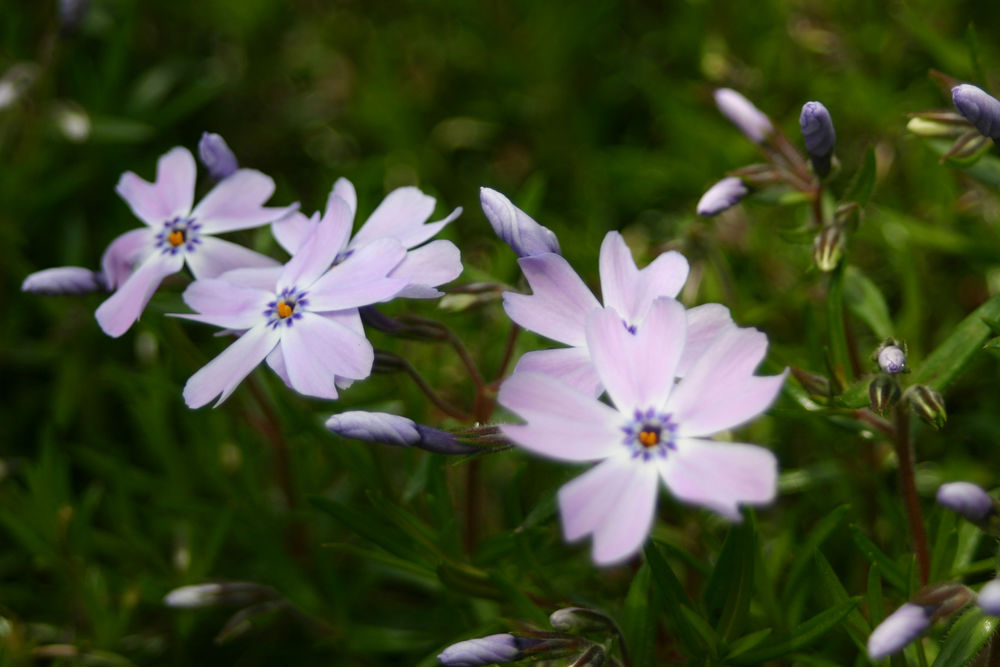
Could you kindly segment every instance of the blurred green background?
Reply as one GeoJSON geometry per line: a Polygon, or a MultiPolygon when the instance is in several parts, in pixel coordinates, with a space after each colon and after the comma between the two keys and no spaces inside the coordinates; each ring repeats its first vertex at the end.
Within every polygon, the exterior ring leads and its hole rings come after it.
{"type": "MultiPolygon", "coordinates": [[[[436,664],[433,658],[447,643],[532,621],[542,628],[551,603],[591,603],[617,616],[622,611],[633,570],[596,571],[585,547],[563,545],[551,494],[578,471],[511,452],[482,460],[481,547],[469,558],[463,552],[466,466],[418,452],[337,440],[321,426],[330,412],[357,407],[395,411],[433,425],[449,425],[404,378],[374,377],[327,404],[290,393],[265,369],[220,408],[189,411],[179,389],[223,344],[211,331],[160,316],[182,310],[180,275],[167,283],[138,324],[120,340],[107,339],[92,320],[101,296],[42,299],[18,291],[27,273],[56,265],[98,266],[101,252],[117,235],[139,224],[113,191],[126,169],[152,180],[157,157],[178,144],[194,150],[203,130],[222,133],[243,164],[271,174],[278,204],[297,200],[308,213],[323,204],[334,179],[349,177],[358,186],[361,219],[395,186],[417,185],[439,199],[438,216],[459,205],[466,210],[443,234],[462,248],[466,279],[519,283],[515,256],[494,237],[478,206],[478,187],[488,185],[506,194],[559,235],[566,258],[596,285],[597,250],[607,230],[625,233],[641,265],[666,248],[682,250],[694,271],[683,297],[689,304],[721,301],[739,323],[763,328],[772,339],[771,372],[788,364],[824,373],[824,276],[811,265],[811,239],[794,234],[807,212],[752,199],[718,220],[694,214],[699,195],[727,171],[757,160],[755,148],[715,110],[711,91],[719,85],[744,92],[799,144],[798,109],[807,100],[823,101],[835,119],[842,172],[831,184],[841,193],[870,145],[878,158],[878,180],[871,207],[846,249],[851,263],[885,294],[895,334],[909,343],[914,364],[948,334],[951,326],[1000,288],[1000,206],[995,192],[938,163],[936,154],[904,131],[907,112],[950,105],[928,76],[930,68],[985,86],[1000,84],[1000,14],[991,2],[93,1],[75,30],[61,29],[56,3],[0,0],[0,76],[30,80],[16,100],[0,110],[0,655],[12,665],[44,658],[98,664],[436,664]],[[255,581],[276,588],[316,622],[280,612],[255,618],[239,636],[212,641],[235,609],[169,610],[160,601],[171,588],[212,579],[255,581]],[[443,569],[422,540],[491,576],[499,601],[443,569]],[[337,505],[321,511],[309,498],[323,497],[337,505]]],[[[841,420],[808,414],[790,397],[739,436],[777,450],[785,470],[784,494],[773,508],[759,511],[765,576],[782,588],[786,567],[807,529],[840,504],[850,503],[850,519],[894,557],[906,558],[907,540],[888,448],[841,420]]],[[[983,354],[948,396],[949,423],[943,434],[918,427],[921,490],[930,498],[938,480],[968,478],[995,487],[997,466],[996,362],[983,354]]],[[[706,514],[662,498],[656,537],[677,547],[672,557],[696,588],[697,562],[714,560],[726,526],[706,514]]],[[[392,303],[391,313],[417,312],[448,321],[466,340],[488,374],[495,373],[509,325],[497,302],[458,313],[436,311],[435,304],[392,303]]],[[[375,344],[408,357],[444,395],[463,400],[469,381],[448,349],[372,335],[375,344]]],[[[842,525],[823,550],[851,595],[864,590],[867,565],[842,525]]],[[[832,603],[811,587],[780,593],[791,614],[775,625],[814,615],[832,603]]],[[[835,629],[813,657],[843,666],[859,654],[844,630],[835,629]]],[[[663,665],[679,659],[661,626],[644,654],[663,665]]],[[[880,341],[853,317],[852,338],[863,359],[880,341]]],[[[266,229],[234,236],[260,250],[278,253],[266,229]]],[[[544,343],[522,335],[521,351],[544,343]]],[[[753,607],[758,617],[786,612],[753,607]]]]}

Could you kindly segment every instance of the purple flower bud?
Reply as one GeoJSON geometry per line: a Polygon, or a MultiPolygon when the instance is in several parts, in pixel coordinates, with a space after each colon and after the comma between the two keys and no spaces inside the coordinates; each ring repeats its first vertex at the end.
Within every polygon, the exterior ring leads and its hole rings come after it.
{"type": "Polygon", "coordinates": [[[545,640],[527,637],[517,637],[508,633],[503,633],[459,642],[446,648],[438,657],[441,664],[450,667],[468,667],[508,662],[518,659],[522,651],[544,642],[545,640]]]}
{"type": "Polygon", "coordinates": [[[959,481],[945,484],[939,487],[936,498],[938,503],[948,509],[975,523],[983,521],[995,509],[995,501],[983,489],[972,483],[959,481]]]}
{"type": "Polygon", "coordinates": [[[211,178],[215,181],[220,181],[229,176],[238,169],[238,163],[234,154],[220,135],[215,133],[203,132],[198,147],[199,158],[208,170],[211,178]]]}
{"type": "Polygon", "coordinates": [[[868,654],[874,660],[879,660],[899,651],[929,628],[934,611],[934,607],[910,603],[905,603],[876,627],[870,636],[867,645],[868,654]]]}
{"type": "Polygon", "coordinates": [[[831,157],[836,140],[836,135],[830,114],[824,105],[817,101],[810,101],[803,106],[800,116],[800,127],[816,174],[822,178],[829,174],[831,163],[831,157]]]}
{"type": "Polygon", "coordinates": [[[703,194],[697,205],[697,214],[708,217],[715,216],[740,202],[749,192],[740,178],[728,177],[719,181],[703,194]]]}
{"type": "Polygon", "coordinates": [[[67,266],[52,268],[33,273],[26,277],[22,283],[21,291],[48,296],[61,295],[76,295],[108,290],[107,282],[102,274],[82,267],[67,266]]]}
{"type": "Polygon", "coordinates": [[[402,447],[416,447],[440,454],[465,454],[481,451],[481,448],[461,442],[451,433],[416,423],[407,418],[387,413],[360,411],[350,411],[331,416],[326,423],[327,428],[336,434],[366,442],[379,443],[402,447]]]}
{"type": "Polygon", "coordinates": [[[197,608],[213,606],[244,606],[268,600],[278,599],[278,595],[272,588],[251,582],[219,582],[184,586],[171,591],[164,597],[164,604],[169,607],[180,608],[197,608]]]}
{"type": "Polygon", "coordinates": [[[498,191],[485,187],[480,187],[480,197],[482,209],[498,237],[510,246],[520,258],[547,253],[561,253],[556,235],[549,229],[541,225],[513,204],[508,198],[498,191]]]}
{"type": "Polygon", "coordinates": [[[749,100],[739,93],[731,89],[722,88],[715,91],[714,96],[716,104],[721,113],[750,139],[757,143],[764,143],[767,138],[773,131],[773,125],[767,116],[753,105],[749,100]]]}
{"type": "Polygon", "coordinates": [[[991,616],[1000,616],[1000,579],[994,579],[983,586],[978,595],[977,600],[978,606],[987,614],[991,616]]]}
{"type": "Polygon", "coordinates": [[[880,350],[877,357],[878,365],[883,372],[890,374],[898,374],[906,371],[906,357],[904,351],[899,347],[895,345],[887,345],[880,350]]]}
{"type": "Polygon", "coordinates": [[[1000,101],[990,95],[980,88],[970,84],[962,84],[952,88],[952,96],[955,107],[968,121],[972,123],[981,134],[992,139],[1000,139],[1000,101]]]}

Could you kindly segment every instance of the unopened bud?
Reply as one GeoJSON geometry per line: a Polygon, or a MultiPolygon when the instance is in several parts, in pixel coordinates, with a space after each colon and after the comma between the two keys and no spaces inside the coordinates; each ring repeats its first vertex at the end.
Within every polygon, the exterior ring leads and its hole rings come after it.
{"type": "Polygon", "coordinates": [[[936,429],[940,430],[944,425],[947,418],[944,400],[940,393],[926,385],[912,385],[905,393],[904,397],[912,408],[923,420],[936,429]]]}
{"type": "Polygon", "coordinates": [[[616,624],[611,618],[597,611],[580,607],[570,607],[557,610],[550,615],[549,620],[554,629],[564,632],[593,632],[600,631],[607,632],[616,630],[616,624]]]}
{"type": "Polygon", "coordinates": [[[764,143],[773,131],[773,126],[769,118],[749,101],[746,97],[732,89],[722,88],[715,91],[714,98],[719,111],[732,123],[751,140],[757,143],[764,143]]]}
{"type": "Polygon", "coordinates": [[[893,375],[907,372],[906,363],[906,353],[900,346],[887,342],[877,351],[877,362],[881,371],[888,374],[893,375]]]}
{"type": "Polygon", "coordinates": [[[605,663],[607,656],[606,650],[602,645],[592,644],[577,659],[570,663],[570,667],[602,667],[605,663]]]}
{"type": "Polygon", "coordinates": [[[832,152],[836,142],[836,134],[829,112],[823,104],[817,101],[810,101],[803,106],[800,116],[800,125],[806,147],[817,175],[822,178],[826,176],[830,170],[832,152]]]}
{"type": "Polygon", "coordinates": [[[869,388],[870,407],[875,412],[881,415],[885,415],[899,400],[901,396],[901,391],[898,382],[893,378],[884,374],[880,374],[870,383],[869,388]]]}
{"type": "Polygon", "coordinates": [[[907,123],[906,130],[918,136],[930,138],[956,138],[968,131],[970,125],[966,119],[959,114],[951,112],[942,112],[950,115],[946,117],[930,117],[929,112],[914,115],[907,123]]]}
{"type": "Polygon", "coordinates": [[[834,224],[826,227],[815,237],[813,251],[814,262],[821,271],[829,272],[835,269],[843,254],[844,236],[842,229],[834,224]]]}
{"type": "Polygon", "coordinates": [[[983,586],[977,597],[977,604],[985,613],[991,616],[1000,616],[1000,579],[994,579],[983,586]]]}
{"type": "Polygon", "coordinates": [[[983,136],[993,139],[1000,139],[1000,101],[987,93],[979,87],[969,84],[961,84],[952,88],[952,97],[954,105],[961,115],[974,125],[983,136]]]}
{"type": "Polygon", "coordinates": [[[978,486],[969,482],[960,481],[943,484],[939,487],[936,497],[938,503],[948,509],[977,524],[984,522],[991,514],[995,514],[997,505],[996,501],[978,486]]]}
{"type": "Polygon", "coordinates": [[[238,170],[238,162],[234,154],[220,134],[204,132],[199,142],[198,147],[199,158],[208,170],[211,178],[215,181],[220,181],[238,170]]]}
{"type": "Polygon", "coordinates": [[[448,647],[437,656],[441,664],[447,667],[472,667],[497,663],[506,663],[528,657],[542,657],[544,653],[552,649],[560,648],[571,643],[564,639],[539,637],[517,636],[507,633],[503,633],[459,642],[448,647]]]}
{"type": "Polygon", "coordinates": [[[249,582],[222,582],[185,586],[170,591],[164,598],[164,604],[169,607],[182,608],[198,608],[212,606],[244,606],[278,598],[278,594],[272,588],[249,582]]]}
{"type": "Polygon", "coordinates": [[[67,266],[48,269],[33,273],[26,277],[22,283],[21,291],[47,296],[62,295],[76,295],[108,290],[107,284],[102,274],[82,267],[67,266]]]}
{"type": "Polygon", "coordinates": [[[549,229],[541,225],[516,206],[502,193],[487,187],[480,187],[480,200],[483,211],[498,237],[510,246],[520,258],[546,253],[561,253],[556,235],[549,229]]]}
{"type": "Polygon", "coordinates": [[[727,177],[716,183],[704,193],[697,205],[697,213],[702,216],[709,217],[715,216],[737,204],[747,195],[749,191],[740,178],[732,177],[727,177]]]}
{"type": "Polygon", "coordinates": [[[827,397],[831,395],[831,388],[829,379],[826,376],[811,372],[795,367],[791,367],[791,373],[810,394],[827,397]]]}
{"type": "Polygon", "coordinates": [[[974,593],[962,584],[947,583],[928,587],[922,590],[883,621],[870,635],[867,646],[869,656],[874,660],[879,660],[899,651],[926,631],[935,620],[949,616],[960,610],[973,600],[974,593]]]}
{"type": "Polygon", "coordinates": [[[416,423],[407,418],[386,413],[359,411],[350,411],[331,416],[326,423],[327,428],[336,434],[366,442],[379,443],[402,447],[416,447],[440,454],[465,454],[481,451],[481,448],[461,442],[449,432],[416,423]]]}

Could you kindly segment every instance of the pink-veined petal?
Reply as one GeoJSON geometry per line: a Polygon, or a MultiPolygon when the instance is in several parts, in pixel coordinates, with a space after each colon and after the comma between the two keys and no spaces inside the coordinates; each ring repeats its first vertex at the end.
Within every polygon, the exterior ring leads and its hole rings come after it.
{"type": "Polygon", "coordinates": [[[257,289],[239,286],[224,279],[205,279],[193,281],[183,293],[184,302],[198,315],[178,314],[174,316],[235,330],[243,330],[248,329],[265,320],[263,315],[268,303],[274,299],[274,293],[257,289]]]}
{"type": "Polygon", "coordinates": [[[675,451],[670,453],[660,464],[661,474],[670,492],[682,502],[706,507],[733,520],[740,520],[739,504],[759,505],[771,503],[776,493],[777,473],[777,460],[772,452],[756,445],[718,442],[691,438],[678,438],[675,451]]]}
{"type": "Polygon", "coordinates": [[[503,425],[503,433],[523,447],[541,455],[564,460],[583,461],[605,458],[620,449],[624,452],[622,425],[625,420],[618,412],[590,396],[547,376],[529,373],[511,375],[502,385],[498,398],[499,403],[526,421],[527,425],[503,425]]]}
{"type": "Polygon", "coordinates": [[[374,359],[373,348],[366,338],[345,327],[314,313],[306,312],[292,326],[283,328],[281,345],[288,375],[294,389],[301,394],[323,398],[336,398],[335,375],[353,379],[361,379],[369,376],[374,359]]]}
{"type": "Polygon", "coordinates": [[[664,296],[675,297],[685,282],[689,269],[687,260],[679,253],[672,251],[663,253],[641,271],[637,268],[630,251],[622,236],[617,232],[609,232],[602,243],[600,254],[600,270],[603,304],[616,309],[629,324],[638,324],[645,316],[654,299],[664,296]]]}
{"type": "Polygon", "coordinates": [[[662,297],[654,302],[644,322],[634,333],[626,326],[621,317],[614,309],[608,308],[594,311],[588,318],[586,327],[589,353],[599,376],[612,401],[621,412],[629,414],[636,410],[658,409],[664,405],[674,385],[675,371],[685,344],[686,328],[686,312],[680,303],[667,297],[662,297]]]}
{"type": "Polygon", "coordinates": [[[156,182],[151,184],[130,171],[123,174],[116,187],[116,191],[126,202],[137,216],[146,224],[157,227],[175,217],[188,215],[192,207],[195,184],[196,166],[191,152],[182,147],[176,147],[158,159],[156,182]]]}
{"type": "Polygon", "coordinates": [[[280,266],[279,262],[267,256],[240,245],[202,234],[199,239],[200,243],[195,246],[195,250],[185,253],[185,258],[192,273],[196,279],[205,279],[216,278],[224,273],[238,269],[263,268],[280,266]]]}
{"type": "Polygon", "coordinates": [[[186,403],[192,409],[199,408],[219,396],[216,406],[222,403],[235,389],[239,384],[268,354],[277,345],[281,335],[275,328],[262,324],[247,331],[221,353],[189,378],[183,390],[183,396],[186,403]]]}
{"type": "Polygon", "coordinates": [[[452,281],[462,273],[460,252],[455,244],[446,240],[436,240],[425,245],[408,251],[402,261],[388,274],[393,278],[405,279],[410,284],[397,296],[413,298],[433,298],[442,294],[433,287],[452,281]]]}
{"type": "Polygon", "coordinates": [[[648,537],[655,511],[658,478],[655,465],[631,461],[617,456],[604,462],[564,485],[557,494],[565,538],[571,542],[589,534],[594,534],[593,557],[598,564],[610,565],[623,561],[637,552],[648,537]]]}
{"type": "Polygon", "coordinates": [[[679,425],[679,435],[695,437],[712,434],[735,427],[752,419],[767,409],[779,393],[788,370],[778,376],[753,376],[753,371],[766,354],[767,336],[756,329],[732,328],[722,332],[698,359],[674,391],[667,408],[679,425]]]}
{"type": "Polygon", "coordinates": [[[351,212],[352,222],[357,210],[357,196],[356,191],[352,183],[347,179],[342,177],[337,179],[331,192],[328,197],[327,208],[329,205],[329,199],[335,196],[340,197],[348,206],[351,212]]]}
{"type": "Polygon", "coordinates": [[[690,370],[693,364],[709,348],[716,338],[725,331],[736,327],[730,315],[729,309],[719,304],[705,304],[688,309],[687,314],[687,337],[683,353],[676,373],[677,377],[684,377],[690,370]]]}
{"type": "Polygon", "coordinates": [[[522,355],[515,368],[515,373],[534,372],[553,377],[585,394],[597,397],[602,393],[603,387],[586,348],[569,347],[556,349],[532,351],[522,355]]]}
{"type": "Polygon", "coordinates": [[[114,289],[122,285],[131,274],[134,268],[144,260],[154,249],[156,232],[147,228],[141,228],[132,230],[121,235],[111,242],[105,251],[101,260],[102,272],[108,284],[109,288],[114,289]]]}
{"type": "Polygon", "coordinates": [[[381,238],[395,238],[406,248],[411,248],[434,236],[446,225],[461,213],[461,208],[457,208],[443,220],[432,223],[424,224],[434,210],[435,199],[423,193],[416,187],[403,187],[390,192],[360,228],[351,243],[351,247],[358,247],[381,238]]]}
{"type": "Polygon", "coordinates": [[[221,181],[200,201],[191,214],[192,218],[202,226],[202,233],[215,234],[258,226],[278,219],[298,209],[298,203],[285,207],[263,207],[264,202],[274,193],[274,182],[270,177],[258,171],[250,169],[240,169],[221,181]]]}
{"type": "Polygon", "coordinates": [[[354,250],[343,262],[332,268],[308,288],[309,308],[314,311],[329,311],[360,307],[392,298],[408,284],[405,279],[386,277],[402,260],[407,251],[394,239],[382,239],[354,250]]]}
{"type": "Polygon", "coordinates": [[[299,246],[287,264],[278,282],[278,291],[295,286],[302,290],[312,284],[329,269],[350,232],[350,213],[346,203],[335,197],[320,222],[314,225],[310,224],[310,229],[300,242],[299,246]]]}
{"type": "Polygon", "coordinates": [[[530,296],[506,291],[503,295],[504,308],[510,318],[524,328],[565,344],[579,347],[586,346],[585,325],[587,314],[601,305],[563,257],[552,252],[543,254],[520,258],[518,262],[533,292],[530,296]]]}
{"type": "Polygon", "coordinates": [[[300,212],[296,211],[272,223],[271,228],[273,236],[282,248],[291,255],[295,253],[305,236],[310,230],[312,225],[318,223],[320,215],[315,213],[312,220],[300,212]]]}
{"type": "Polygon", "coordinates": [[[118,337],[125,333],[139,317],[163,278],[180,270],[183,265],[183,256],[179,254],[175,255],[155,253],[147,258],[125,281],[118,290],[102,303],[95,312],[95,317],[104,332],[109,336],[118,337]]]}

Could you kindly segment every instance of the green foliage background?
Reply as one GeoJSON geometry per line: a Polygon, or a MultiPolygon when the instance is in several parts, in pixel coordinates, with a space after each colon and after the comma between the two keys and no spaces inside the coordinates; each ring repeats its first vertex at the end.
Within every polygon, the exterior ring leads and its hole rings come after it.
{"type": "MultiPolygon", "coordinates": [[[[182,277],[170,280],[137,326],[118,341],[103,336],[91,316],[102,296],[45,299],[18,292],[29,272],[64,264],[95,267],[110,240],[138,223],[112,189],[126,169],[152,179],[156,158],[177,144],[194,149],[202,130],[221,132],[243,163],[277,180],[276,202],[301,201],[306,212],[321,207],[335,178],[348,176],[358,187],[361,220],[391,188],[414,183],[439,198],[439,214],[461,205],[466,212],[444,232],[462,248],[466,279],[519,283],[514,254],[496,239],[478,207],[478,186],[496,187],[558,234],[568,260],[595,285],[598,247],[607,230],[622,230],[642,265],[666,248],[682,250],[693,266],[686,303],[723,302],[739,323],[765,330],[773,342],[767,372],[789,365],[826,373],[826,277],[812,266],[810,238],[797,234],[807,211],[754,199],[719,220],[695,217],[695,201],[723,173],[756,160],[754,147],[713,108],[712,89],[726,85],[742,91],[798,142],[798,110],[806,100],[823,100],[835,118],[842,171],[831,187],[840,194],[872,145],[879,165],[873,202],[847,249],[848,261],[885,297],[892,334],[908,341],[913,368],[969,313],[1000,289],[1000,205],[995,191],[948,167],[904,129],[907,112],[950,105],[926,72],[933,67],[981,85],[1000,84],[1000,16],[989,2],[533,2],[248,0],[189,2],[95,1],[76,35],[60,35],[55,4],[1,0],[0,73],[19,62],[35,62],[39,76],[21,100],[0,112],[0,416],[0,654],[9,664],[28,664],[53,645],[70,645],[95,664],[230,664],[431,665],[441,648],[461,639],[533,625],[546,630],[549,612],[572,603],[598,607],[621,622],[637,664],[736,664],[735,640],[770,627],[772,634],[748,639],[743,659],[795,632],[802,622],[834,610],[822,633],[779,658],[780,664],[831,665],[869,664],[858,646],[875,620],[914,591],[912,562],[891,448],[843,411],[807,411],[802,389],[793,381],[770,414],[736,435],[776,450],[784,472],[780,499],[737,528],[662,496],[653,546],[640,564],[598,571],[585,546],[563,544],[552,496],[578,470],[509,451],[480,461],[484,502],[472,518],[479,546],[468,554],[467,465],[422,452],[365,445],[332,437],[321,425],[330,412],[355,408],[391,410],[433,425],[451,425],[402,377],[373,376],[334,404],[298,398],[264,369],[219,409],[187,410],[179,394],[184,380],[226,344],[204,329],[161,316],[181,309],[182,277]],[[212,641],[235,609],[170,610],[160,602],[169,589],[211,579],[255,581],[276,588],[313,621],[285,613],[265,614],[237,637],[212,641]],[[85,114],[91,126],[85,141],[69,140],[58,122],[67,113],[85,114]],[[679,590],[712,631],[699,633],[671,595],[679,590]],[[678,590],[664,583],[664,565],[678,576],[678,590]],[[733,599],[742,581],[753,593],[733,599]]],[[[949,423],[941,433],[915,425],[919,482],[935,552],[935,578],[982,581],[993,569],[987,546],[931,504],[938,483],[956,478],[997,485],[997,364],[979,352],[947,396],[949,423]]],[[[389,307],[444,319],[465,339],[488,375],[496,371],[509,325],[497,302],[455,314],[411,302],[389,307]]],[[[447,397],[466,401],[471,386],[449,349],[374,335],[375,345],[403,354],[447,397]]],[[[865,298],[849,294],[848,331],[862,360],[884,335],[863,314],[865,298]]],[[[261,251],[279,251],[266,230],[237,236],[261,251]]],[[[526,334],[520,352],[545,344],[526,334]]]]}

